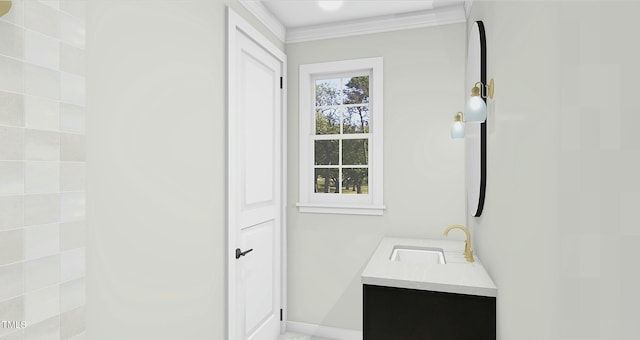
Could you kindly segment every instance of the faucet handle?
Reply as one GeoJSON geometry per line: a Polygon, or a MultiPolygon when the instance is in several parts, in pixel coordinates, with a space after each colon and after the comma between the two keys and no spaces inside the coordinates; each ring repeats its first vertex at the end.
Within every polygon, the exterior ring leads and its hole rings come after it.
{"type": "Polygon", "coordinates": [[[469,244],[468,240],[465,240],[465,257],[468,262],[474,262],[473,251],[470,244],[469,244]]]}

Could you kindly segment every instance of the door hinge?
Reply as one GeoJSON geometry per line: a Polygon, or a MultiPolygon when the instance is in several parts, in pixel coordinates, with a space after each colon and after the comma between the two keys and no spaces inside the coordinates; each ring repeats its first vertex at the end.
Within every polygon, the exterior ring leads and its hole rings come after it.
{"type": "Polygon", "coordinates": [[[280,309],[280,321],[283,321],[283,309],[280,309]]]}
{"type": "Polygon", "coordinates": [[[283,89],[283,77],[280,77],[280,89],[283,89]]]}

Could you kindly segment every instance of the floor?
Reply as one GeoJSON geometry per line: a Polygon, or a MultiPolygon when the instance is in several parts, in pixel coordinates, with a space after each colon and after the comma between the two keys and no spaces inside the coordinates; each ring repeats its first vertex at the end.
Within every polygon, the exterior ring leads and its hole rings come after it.
{"type": "Polygon", "coordinates": [[[279,340],[331,340],[333,339],[318,337],[312,336],[295,333],[287,332],[278,339],[279,340]]]}

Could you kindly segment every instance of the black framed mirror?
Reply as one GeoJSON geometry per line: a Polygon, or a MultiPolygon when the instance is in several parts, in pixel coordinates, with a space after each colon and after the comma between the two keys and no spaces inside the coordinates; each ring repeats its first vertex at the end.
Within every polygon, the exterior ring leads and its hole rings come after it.
{"type": "MultiPolygon", "coordinates": [[[[467,201],[467,206],[471,216],[476,217],[481,216],[484,206],[486,187],[486,172],[487,166],[486,162],[487,130],[486,121],[481,123],[465,123],[465,150],[467,201]]],[[[471,28],[468,42],[466,76],[465,88],[466,94],[465,100],[469,99],[470,92],[477,82],[487,83],[486,56],[486,41],[484,25],[482,21],[475,21],[471,28]]],[[[483,98],[486,104],[487,98],[483,98]]]]}

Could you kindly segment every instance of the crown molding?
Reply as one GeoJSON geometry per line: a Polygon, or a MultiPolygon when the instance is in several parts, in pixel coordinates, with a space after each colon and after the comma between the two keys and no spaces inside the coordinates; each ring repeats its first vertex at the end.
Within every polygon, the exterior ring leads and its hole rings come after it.
{"type": "Polygon", "coordinates": [[[239,2],[283,43],[291,43],[336,38],[417,28],[465,22],[470,12],[473,0],[466,0],[464,4],[446,7],[438,8],[432,10],[390,15],[364,19],[319,25],[291,28],[287,29],[259,0],[240,0],[239,2]]]}
{"type": "Polygon", "coordinates": [[[447,7],[437,8],[433,10],[407,13],[403,14],[390,15],[323,25],[300,27],[287,29],[285,43],[291,43],[343,37],[367,34],[435,26],[440,25],[466,22],[466,15],[465,6],[464,4],[447,7]]]}
{"type": "Polygon", "coordinates": [[[472,6],[473,4],[473,0],[466,0],[464,4],[464,7],[467,20],[468,19],[470,15],[472,6]]]}
{"type": "Polygon", "coordinates": [[[275,35],[280,41],[285,42],[286,34],[286,27],[264,6],[261,1],[253,0],[240,0],[239,2],[275,35]]]}

